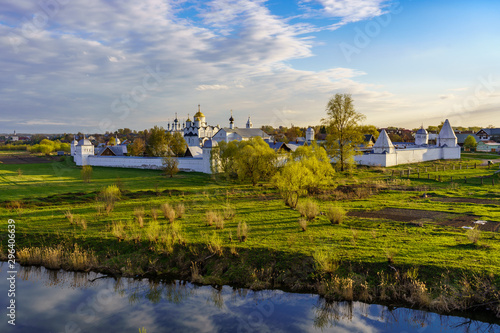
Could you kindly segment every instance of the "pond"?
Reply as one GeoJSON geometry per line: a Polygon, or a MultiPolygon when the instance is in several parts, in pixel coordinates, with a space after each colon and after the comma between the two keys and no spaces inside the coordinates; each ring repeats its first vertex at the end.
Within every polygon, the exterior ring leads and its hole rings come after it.
{"type": "Polygon", "coordinates": [[[7,296],[12,281],[7,280],[8,268],[6,263],[0,263],[0,305],[3,310],[0,332],[43,332],[72,333],[95,332],[137,332],[143,327],[148,333],[163,332],[371,332],[416,332],[420,333],[441,332],[500,332],[499,320],[491,318],[466,318],[454,316],[443,316],[433,313],[402,308],[395,308],[358,302],[326,302],[317,295],[270,290],[257,292],[225,286],[218,288],[207,286],[199,286],[179,281],[165,281],[137,280],[125,278],[116,279],[104,277],[100,274],[57,271],[36,267],[24,267],[16,266],[15,297],[7,296]],[[10,299],[15,299],[15,326],[9,325],[8,308],[10,299]]]}

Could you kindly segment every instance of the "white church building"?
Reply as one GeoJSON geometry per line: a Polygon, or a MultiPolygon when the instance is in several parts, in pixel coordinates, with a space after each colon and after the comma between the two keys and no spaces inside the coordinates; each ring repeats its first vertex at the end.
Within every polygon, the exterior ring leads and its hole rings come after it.
{"type": "Polygon", "coordinates": [[[415,143],[406,145],[401,148],[395,148],[388,135],[385,130],[382,130],[378,138],[371,151],[355,156],[355,161],[361,165],[388,167],[403,164],[415,163],[434,160],[445,159],[460,159],[461,153],[461,149],[457,142],[457,138],[447,118],[436,140],[436,145],[428,145],[428,139],[429,135],[423,127],[416,132],[415,137],[415,143]]]}

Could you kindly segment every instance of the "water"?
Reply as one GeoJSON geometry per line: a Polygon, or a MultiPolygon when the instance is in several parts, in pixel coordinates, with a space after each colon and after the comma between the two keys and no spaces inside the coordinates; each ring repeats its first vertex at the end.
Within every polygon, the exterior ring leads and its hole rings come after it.
{"type": "Polygon", "coordinates": [[[453,316],[442,316],[432,313],[401,308],[391,309],[385,306],[352,302],[326,303],[316,295],[269,291],[254,292],[246,289],[234,289],[230,287],[214,288],[210,286],[200,286],[179,282],[155,282],[144,280],[101,278],[100,274],[89,274],[47,270],[33,267],[16,267],[18,271],[15,288],[16,315],[15,326],[9,325],[7,314],[9,284],[7,280],[7,263],[0,263],[0,306],[2,310],[0,332],[57,332],[72,333],[95,332],[139,332],[139,328],[145,328],[148,333],[163,332],[361,332],[416,332],[420,333],[441,332],[500,332],[499,320],[494,324],[453,316]]]}

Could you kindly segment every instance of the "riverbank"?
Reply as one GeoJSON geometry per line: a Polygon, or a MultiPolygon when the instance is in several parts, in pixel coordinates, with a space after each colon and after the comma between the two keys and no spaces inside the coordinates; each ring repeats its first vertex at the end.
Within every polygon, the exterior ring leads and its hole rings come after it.
{"type": "MultiPolygon", "coordinates": [[[[228,285],[258,289],[274,288],[318,293],[331,300],[357,300],[407,306],[441,312],[484,310],[499,316],[500,255],[497,228],[500,221],[498,185],[480,184],[480,177],[491,176],[493,169],[450,161],[416,166],[422,174],[411,172],[410,179],[393,176],[409,167],[360,169],[351,175],[337,175],[337,185],[311,198],[324,213],[331,204],[343,207],[348,213],[341,224],[332,225],[325,215],[320,214],[307,223],[305,232],[299,224],[300,212],[286,207],[276,191],[265,183],[255,187],[213,179],[207,175],[182,173],[170,180],[156,171],[94,168],[92,181],[86,185],[80,178],[80,169],[64,162],[30,166],[1,166],[2,200],[0,215],[3,221],[16,219],[16,248],[22,250],[21,263],[68,269],[93,270],[108,274],[135,277],[174,277],[203,284],[228,285]],[[121,196],[110,205],[101,199],[102,189],[111,185],[120,188],[121,196]],[[208,211],[221,216],[210,224],[208,211]],[[174,218],[165,208],[166,203],[174,212],[174,218]],[[474,224],[475,220],[487,220],[484,225],[474,224]],[[474,235],[461,225],[475,228],[474,235]],[[245,224],[248,228],[244,240],[242,235],[245,224]],[[460,177],[468,177],[468,183],[460,182],[460,177]],[[432,177],[423,174],[426,166],[432,177]]],[[[5,259],[7,227],[2,223],[2,252],[5,259]]]]}

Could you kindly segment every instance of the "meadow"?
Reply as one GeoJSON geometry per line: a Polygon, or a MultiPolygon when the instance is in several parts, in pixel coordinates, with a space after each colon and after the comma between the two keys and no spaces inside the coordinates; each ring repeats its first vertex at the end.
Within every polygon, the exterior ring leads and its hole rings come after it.
{"type": "Polygon", "coordinates": [[[173,178],[165,177],[160,171],[94,167],[90,183],[82,182],[81,169],[68,160],[39,164],[0,164],[1,257],[7,258],[7,220],[16,220],[16,247],[20,263],[43,265],[52,269],[95,270],[108,274],[138,277],[172,277],[205,284],[242,286],[256,289],[275,288],[317,292],[329,299],[354,300],[400,304],[443,312],[483,309],[500,316],[500,238],[498,234],[500,223],[500,199],[498,165],[481,165],[483,158],[494,159],[496,155],[466,154],[461,161],[439,161],[389,168],[361,167],[349,172],[336,174],[333,186],[300,201],[317,205],[317,213],[308,221],[296,210],[286,206],[276,189],[266,182],[253,186],[198,173],[179,173],[173,178]],[[333,207],[347,212],[337,224],[332,224],[325,213],[333,207]],[[119,188],[119,195],[110,199],[105,188],[119,188]],[[489,221],[484,224],[474,224],[478,220],[489,221]]]}

